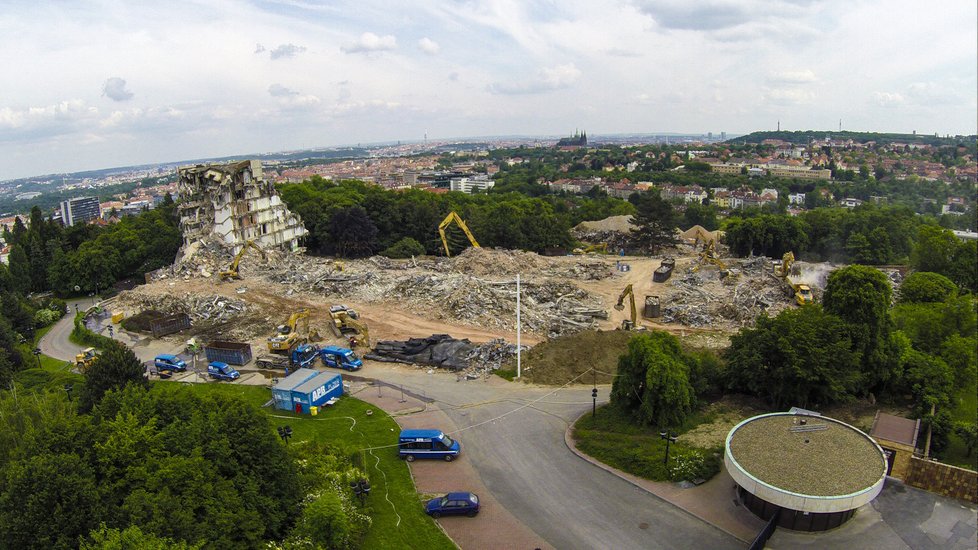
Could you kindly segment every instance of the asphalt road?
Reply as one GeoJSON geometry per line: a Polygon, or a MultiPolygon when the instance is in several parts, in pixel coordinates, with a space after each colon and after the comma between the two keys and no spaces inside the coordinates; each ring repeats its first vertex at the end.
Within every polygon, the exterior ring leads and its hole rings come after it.
{"type": "Polygon", "coordinates": [[[94,298],[87,297],[76,299],[67,300],[70,312],[61,319],[54,326],[39,342],[39,346],[43,354],[54,358],[69,361],[74,361],[75,357],[83,348],[70,342],[69,337],[72,331],[76,305],[80,310],[84,310],[94,304],[94,298]]]}
{"type": "MultiPolygon", "coordinates": [[[[573,387],[533,403],[553,389],[477,381],[455,382],[453,377],[416,371],[386,375],[384,379],[435,400],[461,430],[453,435],[463,444],[463,459],[471,462],[494,497],[525,524],[554,547],[563,549],[592,548],[638,549],[642,548],[701,549],[744,548],[740,541],[657,497],[577,457],[564,444],[564,434],[568,424],[591,407],[589,387],[573,387]]],[[[599,389],[599,397],[606,400],[609,389],[599,389]]]]}

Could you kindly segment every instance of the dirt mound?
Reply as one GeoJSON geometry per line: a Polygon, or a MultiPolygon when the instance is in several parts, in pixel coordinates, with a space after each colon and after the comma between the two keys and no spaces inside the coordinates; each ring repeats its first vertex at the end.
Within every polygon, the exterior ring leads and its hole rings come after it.
{"type": "MultiPolygon", "coordinates": [[[[522,376],[526,381],[544,384],[563,384],[594,367],[598,371],[597,382],[604,384],[611,383],[617,370],[618,357],[627,351],[627,343],[633,333],[622,331],[604,331],[588,330],[546,341],[535,346],[522,356],[522,376]]],[[[589,373],[576,381],[581,384],[592,384],[592,375],[589,373]]],[[[516,370],[515,359],[508,363],[506,368],[516,370]]]]}
{"type": "Polygon", "coordinates": [[[124,329],[135,332],[139,332],[150,333],[152,322],[167,316],[162,312],[154,310],[145,310],[137,314],[122,320],[121,325],[124,329]]]}
{"type": "Polygon", "coordinates": [[[620,215],[606,218],[602,220],[592,221],[585,221],[580,223],[574,227],[574,231],[591,231],[596,232],[611,231],[625,233],[629,233],[633,227],[632,222],[632,215],[620,215]]]}
{"type": "Polygon", "coordinates": [[[515,250],[500,250],[470,247],[461,254],[452,259],[452,269],[465,274],[479,276],[514,276],[518,273],[526,273],[544,270],[553,266],[551,262],[535,253],[515,250]]]}

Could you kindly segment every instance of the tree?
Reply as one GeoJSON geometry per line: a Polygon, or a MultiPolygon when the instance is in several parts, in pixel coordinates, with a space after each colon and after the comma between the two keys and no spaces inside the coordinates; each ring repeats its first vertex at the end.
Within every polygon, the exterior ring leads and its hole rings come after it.
{"type": "Polygon", "coordinates": [[[827,405],[852,399],[862,387],[862,376],[858,369],[858,355],[852,351],[846,324],[836,316],[826,313],[820,306],[815,305],[793,310],[786,310],[774,318],[759,316],[755,328],[745,328],[731,338],[731,344],[726,353],[727,363],[726,377],[728,388],[762,397],[776,407],[827,405]]]}
{"type": "Polygon", "coordinates": [[[906,277],[899,288],[899,303],[943,302],[952,295],[957,293],[957,286],[948,278],[937,273],[927,272],[915,272],[906,277]]]}
{"type": "Polygon", "coordinates": [[[410,237],[404,237],[395,244],[381,252],[381,255],[391,258],[409,258],[415,256],[420,256],[425,254],[424,246],[414,239],[410,237]]]}
{"type": "Polygon", "coordinates": [[[86,540],[80,544],[80,550],[197,550],[203,547],[202,543],[192,545],[184,541],[178,542],[168,538],[156,536],[152,534],[143,532],[138,526],[130,526],[122,530],[115,528],[108,528],[103,522],[98,529],[92,531],[86,540]]]}
{"type": "Polygon", "coordinates": [[[0,479],[0,548],[75,548],[79,538],[88,534],[101,514],[96,477],[91,467],[77,453],[65,454],[39,454],[7,464],[0,479]]]}
{"type": "Polygon", "coordinates": [[[919,228],[917,238],[917,243],[911,256],[911,265],[915,270],[945,274],[950,270],[952,256],[957,246],[957,239],[951,231],[937,226],[930,226],[926,225],[919,228]]]}
{"type": "Polygon", "coordinates": [[[121,389],[131,384],[148,388],[148,382],[144,376],[145,368],[141,361],[137,358],[130,348],[120,343],[113,343],[107,346],[89,368],[78,397],[79,411],[88,412],[99,402],[108,390],[121,389]]]}
{"type": "Polygon", "coordinates": [[[889,316],[889,309],[892,291],[888,278],[877,269],[859,265],[851,265],[835,271],[829,276],[823,300],[825,310],[843,319],[848,325],[853,350],[861,355],[861,370],[864,376],[864,390],[879,388],[890,379],[895,359],[889,345],[892,322],[889,316]]]}
{"type": "Polygon", "coordinates": [[[333,247],[337,255],[345,257],[361,257],[371,255],[375,249],[378,231],[376,226],[361,206],[347,207],[334,212],[330,219],[329,226],[329,233],[333,240],[333,247]]]}
{"type": "Polygon", "coordinates": [[[632,222],[636,227],[632,229],[631,236],[637,247],[655,253],[665,247],[677,245],[678,241],[676,234],[677,221],[675,213],[670,203],[662,199],[659,190],[651,190],[640,193],[633,193],[628,200],[636,207],[636,213],[632,222]]]}
{"type": "Polygon", "coordinates": [[[954,426],[954,431],[962,440],[965,444],[966,448],[966,456],[970,457],[978,444],[978,425],[974,422],[969,423],[965,422],[956,422],[954,426]]]}
{"type": "Polygon", "coordinates": [[[627,353],[619,358],[618,369],[619,376],[614,381],[611,394],[612,403],[633,414],[643,423],[665,428],[672,428],[680,426],[692,410],[695,398],[689,379],[689,359],[682,351],[676,338],[666,332],[655,331],[636,335],[629,340],[627,353]]]}
{"type": "Polygon", "coordinates": [[[31,290],[31,272],[30,263],[27,254],[21,245],[13,244],[8,259],[8,266],[14,290],[25,295],[31,290]]]}

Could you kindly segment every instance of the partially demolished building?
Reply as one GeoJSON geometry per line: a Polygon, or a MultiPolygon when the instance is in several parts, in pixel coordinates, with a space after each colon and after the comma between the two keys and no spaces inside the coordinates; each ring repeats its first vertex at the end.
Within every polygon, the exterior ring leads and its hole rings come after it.
{"type": "Polygon", "coordinates": [[[289,211],[277,193],[273,184],[264,180],[260,161],[248,160],[234,163],[198,165],[179,168],[180,221],[185,247],[199,240],[214,239],[238,253],[250,239],[264,249],[276,248],[293,251],[299,247],[299,239],[308,233],[299,216],[289,211]]]}

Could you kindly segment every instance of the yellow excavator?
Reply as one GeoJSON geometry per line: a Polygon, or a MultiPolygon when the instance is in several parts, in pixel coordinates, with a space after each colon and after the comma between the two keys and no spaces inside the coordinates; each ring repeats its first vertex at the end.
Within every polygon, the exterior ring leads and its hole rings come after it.
{"type": "Polygon", "coordinates": [[[729,272],[728,268],[724,262],[717,255],[715,242],[713,239],[705,242],[703,250],[699,255],[699,260],[697,264],[693,269],[693,273],[699,271],[703,266],[708,264],[713,265],[719,268],[721,273],[721,277],[726,276],[729,272]]]}
{"type": "Polygon", "coordinates": [[[355,311],[341,305],[335,305],[330,307],[330,314],[333,320],[332,326],[334,334],[338,337],[344,337],[349,334],[355,334],[359,336],[349,336],[351,344],[351,348],[357,346],[369,347],[370,345],[368,328],[365,323],[360,322],[358,316],[355,311]]]}
{"type": "Polygon", "coordinates": [[[594,244],[584,247],[577,248],[573,249],[572,254],[577,255],[583,255],[593,253],[608,254],[608,245],[605,241],[600,243],[594,244]]]}
{"type": "Polygon", "coordinates": [[[793,251],[789,251],[784,254],[780,263],[776,262],[773,267],[773,272],[783,283],[789,296],[793,295],[795,300],[798,305],[804,305],[814,303],[814,296],[812,290],[809,285],[801,283],[793,283],[789,278],[795,259],[793,251]]]}
{"type": "Polygon", "coordinates": [[[633,288],[633,284],[628,284],[621,293],[615,306],[616,310],[620,311],[624,310],[624,300],[628,296],[630,307],[630,318],[623,320],[620,326],[620,330],[624,330],[641,331],[646,330],[644,326],[638,324],[637,319],[637,312],[633,288]]]}
{"type": "Polygon", "coordinates": [[[480,246],[467,226],[461,218],[456,212],[452,211],[448,215],[439,225],[438,230],[447,256],[451,258],[451,254],[446,236],[445,229],[454,221],[462,230],[468,238],[473,248],[480,248],[480,246]]]}
{"type": "Polygon", "coordinates": [[[289,317],[287,324],[279,326],[275,335],[267,339],[268,350],[273,353],[283,353],[287,354],[297,345],[304,343],[305,339],[301,338],[297,330],[299,321],[305,322],[306,333],[308,330],[308,320],[309,312],[305,309],[300,309],[289,317]]]}
{"type": "Polygon", "coordinates": [[[267,256],[263,250],[252,240],[247,240],[245,245],[242,248],[235,256],[228,269],[219,273],[222,280],[228,281],[241,278],[238,271],[239,264],[242,258],[249,248],[253,248],[259,253],[260,253],[263,259],[267,259],[267,256]]]}

